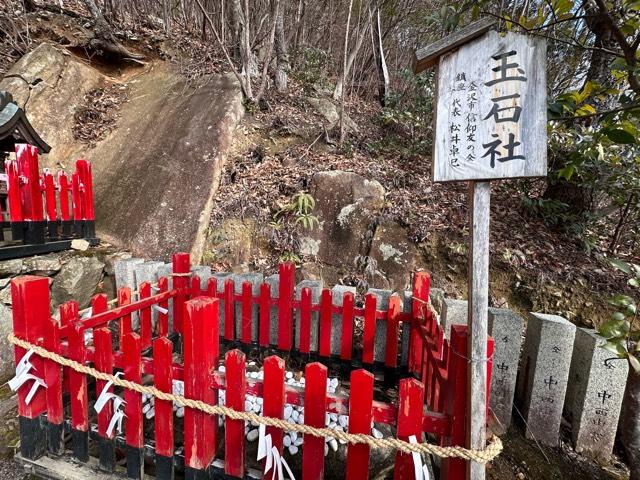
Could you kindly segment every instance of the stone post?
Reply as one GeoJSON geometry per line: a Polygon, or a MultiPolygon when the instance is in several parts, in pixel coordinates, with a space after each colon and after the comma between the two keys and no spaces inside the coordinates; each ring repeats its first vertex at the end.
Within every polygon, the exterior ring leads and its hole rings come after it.
{"type": "MultiPolygon", "coordinates": [[[[386,351],[386,335],[387,327],[386,320],[381,319],[376,321],[375,335],[374,340],[374,361],[384,363],[386,351]]],[[[392,290],[376,289],[369,289],[367,293],[373,294],[377,299],[377,310],[388,311],[389,299],[392,294],[392,290]]]]}
{"type": "MultiPolygon", "coordinates": [[[[242,285],[246,282],[250,282],[252,286],[252,296],[259,296],[260,292],[260,286],[264,280],[263,274],[259,273],[244,273],[240,274],[235,274],[231,277],[234,281],[235,291],[238,295],[242,293],[242,285]]],[[[252,342],[258,342],[258,328],[259,308],[259,304],[252,304],[251,312],[251,320],[252,324],[251,329],[251,338],[252,342]]],[[[242,325],[242,302],[237,300],[235,307],[235,320],[236,338],[238,341],[241,337],[242,325]]]]}
{"type": "Polygon", "coordinates": [[[468,325],[468,303],[466,300],[450,299],[442,297],[441,301],[440,320],[445,333],[445,338],[449,339],[450,337],[451,325],[468,325]]]}
{"type": "Polygon", "coordinates": [[[629,366],[626,360],[614,359],[614,355],[601,347],[606,341],[592,329],[577,328],[564,411],[572,426],[572,439],[576,452],[586,455],[595,460],[606,463],[610,460],[619,419],[629,366]]]}
{"type": "Polygon", "coordinates": [[[527,438],[534,438],[543,445],[558,446],[559,432],[576,329],[575,325],[560,316],[537,313],[531,313],[528,320],[520,372],[517,385],[518,399],[521,405],[523,415],[527,424],[525,433],[527,438]]]}
{"type": "Polygon", "coordinates": [[[524,323],[524,319],[509,309],[489,308],[488,315],[488,328],[489,334],[494,340],[494,351],[492,359],[493,368],[492,373],[490,395],[490,406],[498,422],[492,429],[499,435],[505,434],[510,425],[521,348],[524,323]]]}

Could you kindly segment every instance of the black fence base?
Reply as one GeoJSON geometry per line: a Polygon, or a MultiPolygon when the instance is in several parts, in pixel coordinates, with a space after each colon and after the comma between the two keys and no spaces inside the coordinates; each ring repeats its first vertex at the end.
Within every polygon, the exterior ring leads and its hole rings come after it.
{"type": "Polygon", "coordinates": [[[46,431],[44,419],[40,416],[31,419],[26,417],[19,416],[20,440],[20,452],[23,457],[30,459],[36,459],[42,456],[45,452],[47,447],[46,442],[46,431]]]}
{"type": "Polygon", "coordinates": [[[184,470],[185,474],[185,480],[208,480],[211,478],[209,469],[196,469],[191,467],[185,466],[184,470]]]}
{"type": "Polygon", "coordinates": [[[126,453],[127,477],[133,479],[141,479],[143,475],[144,461],[144,452],[143,448],[138,448],[127,445],[126,448],[126,453]]]}
{"type": "Polygon", "coordinates": [[[41,244],[45,243],[46,236],[45,234],[47,226],[47,222],[43,221],[32,221],[28,222],[25,222],[26,226],[26,229],[24,233],[24,240],[26,244],[41,244]]]}
{"type": "Polygon", "coordinates": [[[160,455],[156,455],[155,460],[155,476],[156,480],[174,480],[174,456],[169,457],[160,455]]]}
{"type": "Polygon", "coordinates": [[[64,451],[64,423],[56,424],[47,422],[47,431],[48,451],[49,453],[57,456],[62,455],[64,451]]]}
{"type": "Polygon", "coordinates": [[[82,462],[87,462],[89,459],[89,431],[81,431],[73,429],[72,432],[72,444],[73,454],[74,458],[82,462]]]}
{"type": "Polygon", "coordinates": [[[64,238],[68,238],[72,236],[73,222],[74,221],[66,220],[68,221],[63,221],[61,222],[62,232],[62,237],[64,238]]]}
{"type": "Polygon", "coordinates": [[[113,439],[99,437],[98,441],[99,449],[99,466],[100,470],[111,473],[115,470],[116,463],[115,442],[113,439]]]}

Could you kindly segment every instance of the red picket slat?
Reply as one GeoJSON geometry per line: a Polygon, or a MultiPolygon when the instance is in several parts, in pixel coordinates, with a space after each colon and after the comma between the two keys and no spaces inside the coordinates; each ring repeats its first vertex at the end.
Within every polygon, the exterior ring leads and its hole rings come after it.
{"type": "Polygon", "coordinates": [[[346,292],[343,297],[342,320],[342,332],[340,356],[341,360],[352,360],[352,353],[354,313],[354,295],[350,292],[346,292]]]}
{"type": "MultiPolygon", "coordinates": [[[[69,375],[71,418],[72,429],[78,432],[87,433],[89,428],[88,411],[88,403],[87,380],[87,376],[70,368],[69,375]]],[[[78,307],[77,302],[66,302],[65,308],[69,309],[69,317],[73,318],[68,338],[69,352],[69,358],[78,362],[84,364],[86,359],[86,351],[84,341],[84,331],[79,323],[76,323],[78,318],[78,307]]],[[[77,445],[74,445],[74,450],[78,458],[83,461],[88,461],[88,453],[86,443],[89,437],[76,436],[77,445]]]]}
{"type": "MultiPolygon", "coordinates": [[[[450,434],[442,439],[441,443],[446,446],[457,445],[464,445],[466,440],[466,410],[468,394],[467,387],[468,364],[466,359],[467,355],[467,327],[460,325],[452,325],[450,336],[450,341],[447,384],[443,386],[443,394],[446,412],[451,418],[450,434]]],[[[461,459],[451,458],[442,460],[442,475],[446,478],[465,478],[467,467],[466,462],[461,459]]]]}
{"type": "Polygon", "coordinates": [[[194,275],[191,279],[190,283],[191,291],[191,297],[194,298],[198,296],[202,295],[201,280],[199,276],[198,275],[194,275]]]}
{"type": "MultiPolygon", "coordinates": [[[[408,441],[408,436],[415,435],[418,442],[422,442],[422,427],[424,396],[424,388],[422,383],[415,379],[411,378],[400,379],[399,396],[399,403],[397,425],[397,437],[402,440],[408,441]]],[[[412,454],[397,452],[396,457],[394,471],[394,480],[415,480],[415,472],[412,454]]]]}
{"type": "Polygon", "coordinates": [[[365,297],[365,301],[363,335],[363,364],[373,364],[374,358],[375,330],[376,326],[376,317],[377,299],[375,295],[371,294],[367,294],[365,297]]]}
{"type": "Polygon", "coordinates": [[[207,296],[217,298],[217,279],[214,277],[212,277],[208,279],[207,286],[207,296]]]}
{"type": "Polygon", "coordinates": [[[234,302],[235,286],[233,280],[227,279],[224,285],[224,339],[231,341],[235,340],[234,336],[235,324],[235,300],[234,302]]]}
{"type": "Polygon", "coordinates": [[[310,288],[306,287],[301,290],[300,307],[300,321],[299,344],[299,350],[303,353],[310,353],[311,323],[312,292],[310,288]]]}
{"type": "MultiPolygon", "coordinates": [[[[96,370],[112,375],[113,371],[113,360],[111,331],[108,328],[105,327],[94,330],[94,344],[95,350],[94,361],[96,370]]],[[[107,402],[100,412],[97,414],[98,420],[98,432],[101,437],[106,438],[112,438],[116,435],[113,430],[109,436],[106,432],[113,413],[112,402],[107,402]]],[[[99,396],[107,382],[100,380],[96,380],[96,398],[99,396]]],[[[108,391],[113,393],[113,386],[108,391]]]]}
{"type": "MultiPolygon", "coordinates": [[[[157,455],[168,457],[172,457],[174,452],[173,406],[173,402],[169,400],[161,400],[156,398],[154,403],[155,413],[154,423],[155,427],[155,450],[157,455]]],[[[161,391],[168,393],[173,393],[173,386],[172,382],[173,378],[172,361],[173,343],[164,336],[153,341],[154,386],[161,391]]]]}
{"type": "MultiPolygon", "coordinates": [[[[112,375],[114,366],[112,346],[112,336],[108,326],[94,330],[94,345],[95,349],[94,362],[96,370],[112,375]]],[[[104,438],[113,438],[116,432],[112,432],[110,436],[106,434],[112,414],[112,403],[108,402],[98,414],[98,434],[104,438]]],[[[98,294],[93,297],[91,303],[92,315],[100,314],[108,310],[108,303],[106,294],[98,294]]],[[[107,382],[100,380],[96,380],[96,399],[100,394],[107,382]]],[[[109,392],[113,391],[112,387],[109,392]]]]}
{"type": "Polygon", "coordinates": [[[62,221],[68,221],[72,218],[70,216],[69,201],[69,190],[70,190],[68,177],[64,172],[60,171],[58,174],[59,202],[60,212],[60,216],[62,221]]]}
{"type": "Polygon", "coordinates": [[[241,339],[243,344],[250,344],[252,340],[252,284],[249,282],[243,282],[242,287],[241,314],[241,339]]]}
{"type": "Polygon", "coordinates": [[[172,268],[173,272],[172,281],[173,288],[181,292],[174,298],[173,305],[173,330],[179,333],[183,333],[184,303],[188,300],[189,296],[186,291],[189,286],[190,262],[190,255],[187,253],[175,253],[172,258],[172,268]]]}
{"type": "Polygon", "coordinates": [[[331,356],[331,339],[332,317],[332,292],[328,289],[324,289],[321,294],[320,307],[320,322],[319,345],[319,352],[320,356],[327,357],[331,356]]]}
{"type": "Polygon", "coordinates": [[[47,219],[50,222],[55,222],[57,219],[56,190],[53,176],[50,170],[45,168],[43,172],[43,181],[45,192],[46,207],[47,219]]]}
{"type": "Polygon", "coordinates": [[[44,214],[39,172],[37,147],[26,144],[16,144],[15,149],[19,174],[26,178],[27,182],[22,191],[22,196],[23,213],[26,219],[33,221],[40,221],[44,220],[44,214]]]}
{"type": "MultiPolygon", "coordinates": [[[[152,329],[152,316],[151,307],[147,307],[140,310],[140,335],[143,349],[151,347],[152,329]]],[[[139,285],[139,299],[142,300],[151,297],[151,284],[148,282],[144,282],[139,285]]]]}
{"type": "MultiPolygon", "coordinates": [[[[120,349],[122,349],[124,338],[125,335],[132,332],[132,320],[131,313],[123,316],[120,320],[119,327],[119,341],[120,349]]],[[[128,287],[120,287],[117,292],[117,296],[118,306],[122,306],[127,305],[131,303],[131,289],[128,287]]]]}
{"type": "Polygon", "coordinates": [[[81,197],[80,184],[80,178],[77,173],[73,173],[71,177],[71,196],[72,200],[73,220],[78,221],[83,220],[82,201],[81,197]]]}
{"type": "Polygon", "coordinates": [[[413,279],[412,306],[412,318],[410,340],[410,345],[408,363],[408,367],[411,372],[418,373],[421,367],[423,348],[423,343],[419,331],[419,327],[423,324],[422,313],[429,298],[430,278],[428,272],[416,272],[413,279]]]}
{"type": "MultiPolygon", "coordinates": [[[[169,331],[168,320],[168,313],[163,313],[159,311],[157,317],[157,332],[158,336],[164,337],[168,335],[169,331]]],[[[158,294],[160,294],[168,291],[168,281],[167,277],[161,277],[158,281],[158,286],[157,290],[158,294]]],[[[169,305],[168,299],[158,303],[159,307],[163,309],[168,311],[169,305]]]]}
{"type": "Polygon", "coordinates": [[[259,343],[261,347],[269,347],[270,343],[270,330],[271,308],[271,296],[270,285],[266,283],[263,283],[260,288],[259,331],[259,343]]]}
{"type": "MultiPolygon", "coordinates": [[[[327,396],[327,367],[320,363],[314,362],[306,366],[305,371],[305,412],[304,421],[305,425],[322,428],[325,427],[325,420],[327,396]]],[[[304,435],[303,454],[302,462],[303,480],[322,480],[324,476],[324,455],[325,439],[321,437],[317,437],[309,435],[304,435]]]]}
{"type": "MultiPolygon", "coordinates": [[[[217,363],[219,347],[218,330],[218,316],[219,308],[217,299],[202,296],[191,300],[185,304],[186,321],[184,325],[184,389],[186,397],[203,401],[209,404],[217,404],[217,391],[209,387],[209,374],[217,363]]],[[[185,466],[196,469],[206,469],[215,455],[217,432],[217,417],[209,415],[201,411],[185,408],[184,424],[185,466]]]]}
{"type": "MultiPolygon", "coordinates": [[[[57,425],[62,424],[64,417],[64,411],[62,393],[62,367],[57,363],[52,360],[44,359],[44,381],[47,386],[46,391],[47,418],[48,422],[57,425]]],[[[44,347],[48,350],[55,353],[59,353],[60,348],[59,331],[59,326],[57,320],[52,317],[48,317],[48,326],[46,335],[44,335],[44,347]]]]}
{"type": "MultiPolygon", "coordinates": [[[[355,433],[370,434],[371,430],[374,378],[373,374],[362,369],[351,372],[350,380],[349,419],[348,432],[355,433]]],[[[346,480],[367,480],[369,475],[370,447],[364,444],[348,444],[347,451],[346,480]]]]}
{"type": "Polygon", "coordinates": [[[282,263],[279,267],[279,286],[278,309],[278,348],[281,350],[291,350],[292,346],[292,309],[294,290],[295,264],[291,263],[282,263]]]}
{"type": "Polygon", "coordinates": [[[389,300],[387,315],[386,343],[385,354],[385,365],[388,367],[397,367],[397,362],[398,350],[399,318],[402,308],[400,298],[396,295],[392,295],[389,300]]]}
{"type": "MultiPolygon", "coordinates": [[[[144,443],[143,425],[142,398],[141,394],[129,389],[125,389],[124,394],[126,423],[125,424],[125,442],[127,446],[127,473],[130,478],[141,478],[143,473],[142,450],[144,443]]],[[[142,344],[140,336],[135,332],[125,334],[122,347],[124,360],[124,378],[129,381],[140,384],[142,379],[141,356],[142,344]]]]}
{"type": "Polygon", "coordinates": [[[19,172],[17,162],[7,160],[5,163],[5,170],[7,174],[7,190],[9,213],[10,222],[21,222],[24,220],[24,216],[21,197],[19,172]]]}
{"type": "MultiPolygon", "coordinates": [[[[264,364],[263,410],[263,415],[268,417],[283,418],[285,398],[285,361],[277,356],[270,356],[265,359],[264,364]]],[[[272,445],[282,452],[283,431],[276,427],[266,427],[266,434],[270,434],[272,438],[272,445]]]]}
{"type": "MultiPolygon", "coordinates": [[[[238,350],[230,350],[225,357],[225,367],[226,381],[225,396],[226,406],[240,412],[244,411],[246,388],[246,359],[244,354],[238,350]]],[[[244,455],[245,449],[244,424],[244,420],[233,420],[226,417],[225,424],[225,474],[240,478],[244,478],[244,455]]]]}

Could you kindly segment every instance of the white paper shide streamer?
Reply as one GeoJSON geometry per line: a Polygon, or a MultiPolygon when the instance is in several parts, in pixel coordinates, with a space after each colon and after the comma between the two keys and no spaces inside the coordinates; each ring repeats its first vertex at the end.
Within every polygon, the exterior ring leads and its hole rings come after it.
{"type": "MultiPolygon", "coordinates": [[[[417,452],[413,452],[411,453],[414,465],[414,476],[415,480],[430,480],[429,471],[427,465],[423,465],[422,460],[421,454],[417,452]]],[[[409,437],[409,442],[413,444],[418,444],[417,437],[413,435],[409,437]]]]}
{"type": "MultiPolygon", "coordinates": [[[[123,408],[125,404],[124,400],[114,393],[108,391],[114,383],[112,381],[108,381],[103,388],[94,405],[95,412],[99,413],[110,400],[113,400],[113,414],[106,432],[109,437],[112,433],[115,426],[120,435],[122,432],[122,422],[125,417],[123,408]]],[[[123,376],[123,372],[116,372],[115,377],[123,376]]]]}
{"type": "Polygon", "coordinates": [[[39,387],[47,387],[43,379],[30,373],[31,369],[35,370],[34,365],[29,361],[34,352],[33,350],[29,350],[18,363],[16,367],[16,374],[8,383],[11,390],[15,392],[26,382],[32,379],[34,382],[25,400],[26,405],[30,403],[39,387]]]}
{"type": "Polygon", "coordinates": [[[284,471],[285,469],[289,480],[296,480],[287,462],[280,454],[278,450],[275,446],[272,446],[272,439],[270,434],[266,436],[266,426],[260,423],[259,428],[258,452],[257,457],[258,461],[265,459],[264,479],[268,478],[267,473],[272,470],[271,480],[285,480],[284,471]]]}

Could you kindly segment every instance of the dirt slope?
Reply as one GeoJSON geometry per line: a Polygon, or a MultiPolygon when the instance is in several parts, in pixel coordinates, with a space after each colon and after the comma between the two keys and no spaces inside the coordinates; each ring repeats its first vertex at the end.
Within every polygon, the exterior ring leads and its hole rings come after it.
{"type": "Polygon", "coordinates": [[[93,163],[97,229],[102,238],[149,258],[167,258],[175,251],[191,251],[199,258],[211,208],[212,199],[218,184],[220,170],[235,126],[243,111],[241,92],[233,78],[225,76],[211,76],[198,86],[186,83],[169,62],[155,60],[142,67],[124,69],[112,75],[107,75],[61,48],[43,44],[14,65],[0,87],[11,91],[22,106],[26,103],[27,115],[35,127],[53,147],[51,153],[42,159],[42,165],[56,168],[59,163],[70,169],[75,158],[87,158],[93,163]],[[91,147],[76,139],[73,134],[76,112],[88,91],[116,83],[126,89],[128,101],[121,104],[115,129],[91,147]]]}

